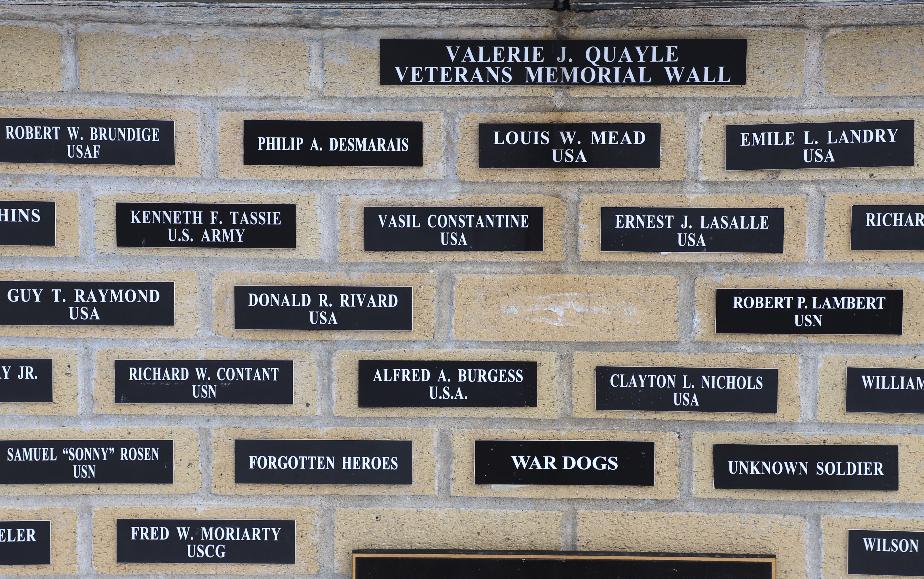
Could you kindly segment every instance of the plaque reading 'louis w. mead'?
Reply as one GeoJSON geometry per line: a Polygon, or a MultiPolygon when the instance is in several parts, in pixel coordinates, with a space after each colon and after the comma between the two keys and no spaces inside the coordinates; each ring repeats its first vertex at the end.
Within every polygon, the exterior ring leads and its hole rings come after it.
{"type": "Polygon", "coordinates": [[[716,333],[785,334],[817,334],[902,335],[903,290],[851,289],[740,289],[716,289],[716,333]]]}
{"type": "Polygon", "coordinates": [[[848,367],[846,371],[846,412],[920,413],[924,413],[924,368],[882,368],[848,367]]]}
{"type": "Polygon", "coordinates": [[[0,245],[21,246],[44,246],[53,247],[55,243],[55,233],[56,227],[54,202],[23,200],[25,201],[0,201],[0,245]]]}
{"type": "Polygon", "coordinates": [[[0,566],[31,565],[47,565],[51,563],[51,521],[0,521],[0,566]]]}
{"type": "Polygon", "coordinates": [[[97,164],[132,165],[175,165],[174,122],[169,120],[107,119],[0,118],[0,162],[14,163],[97,164]]]}
{"type": "Polygon", "coordinates": [[[732,170],[873,167],[914,166],[914,120],[897,120],[891,121],[735,125],[726,125],[726,169],[732,170]]]}
{"type": "Polygon", "coordinates": [[[547,40],[380,39],[380,85],[568,85],[601,86],[635,85],[644,86],[696,85],[717,86],[746,84],[746,61],[747,41],[743,39],[547,40]]]}
{"type": "Polygon", "coordinates": [[[0,484],[171,484],[173,480],[173,440],[65,440],[55,439],[51,440],[0,440],[0,484]]]}
{"type": "Polygon", "coordinates": [[[924,205],[854,205],[851,209],[851,222],[850,237],[852,250],[924,250],[924,205]]]}
{"type": "Polygon", "coordinates": [[[44,281],[0,281],[0,325],[113,325],[174,326],[174,282],[44,281]]]}
{"type": "Polygon", "coordinates": [[[921,544],[924,539],[924,532],[877,530],[848,530],[847,574],[895,576],[921,576],[924,569],[924,553],[921,549],[921,544]]]}
{"type": "Polygon", "coordinates": [[[49,358],[41,359],[15,359],[5,358],[0,360],[0,402],[53,402],[53,360],[49,358]]]}
{"type": "Polygon", "coordinates": [[[861,445],[811,444],[797,445],[715,444],[713,448],[713,462],[714,484],[716,489],[842,490],[861,490],[894,491],[899,489],[899,450],[897,445],[861,445]]]}
{"type": "Polygon", "coordinates": [[[581,485],[615,485],[654,486],[655,442],[588,440],[584,441],[540,440],[521,441],[477,440],[474,444],[475,484],[581,485]]]}

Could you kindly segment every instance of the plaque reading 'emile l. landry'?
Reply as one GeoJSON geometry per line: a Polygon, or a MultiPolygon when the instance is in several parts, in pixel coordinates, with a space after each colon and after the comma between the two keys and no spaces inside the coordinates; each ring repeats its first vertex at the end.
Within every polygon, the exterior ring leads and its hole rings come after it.
{"type": "Polygon", "coordinates": [[[47,246],[51,247],[55,245],[55,203],[42,201],[0,201],[0,245],[21,246],[47,246]]]}
{"type": "Polygon", "coordinates": [[[292,404],[294,384],[293,377],[293,362],[289,360],[114,360],[114,395],[116,403],[128,403],[195,404],[200,403],[223,404],[292,404]]]}
{"type": "Polygon", "coordinates": [[[238,564],[294,564],[296,559],[296,525],[294,520],[250,519],[215,520],[210,519],[116,519],[116,562],[121,563],[201,563],[238,564]]]}
{"type": "Polygon", "coordinates": [[[175,165],[174,122],[166,120],[13,118],[0,118],[0,162],[16,163],[97,164],[135,165],[175,165]]]}
{"type": "Polygon", "coordinates": [[[423,123],[419,121],[319,121],[287,120],[245,120],[243,130],[243,165],[348,166],[394,166],[421,167],[423,163],[423,123]]]}
{"type": "Polygon", "coordinates": [[[924,250],[924,205],[853,205],[851,211],[851,224],[850,237],[852,250],[924,250]]]}
{"type": "Polygon", "coordinates": [[[234,446],[235,483],[280,484],[412,484],[412,441],[394,440],[259,440],[237,439],[234,446]]]}
{"type": "Polygon", "coordinates": [[[866,368],[848,367],[846,371],[846,412],[918,413],[924,413],[924,369],[912,368],[866,368]]]}
{"type": "Polygon", "coordinates": [[[20,403],[43,402],[53,402],[53,359],[11,359],[5,358],[0,360],[0,402],[16,402],[20,403]]]}
{"type": "Polygon", "coordinates": [[[739,289],[716,289],[716,333],[807,334],[841,334],[902,335],[903,290],[847,289],[739,289]]]}
{"type": "Polygon", "coordinates": [[[897,120],[891,121],[733,125],[726,125],[726,169],[733,170],[871,167],[914,166],[914,120],[897,120]]]}
{"type": "Polygon", "coordinates": [[[130,203],[120,202],[115,204],[116,216],[116,239],[118,247],[198,247],[221,248],[296,248],[296,204],[170,203],[130,203]]]}
{"type": "Polygon", "coordinates": [[[924,538],[924,532],[873,530],[848,530],[848,553],[847,570],[849,574],[895,576],[920,576],[924,567],[924,554],[921,550],[921,543],[924,538]]]}
{"type": "Polygon", "coordinates": [[[745,444],[715,444],[713,450],[714,488],[721,489],[839,490],[861,490],[894,491],[899,489],[898,445],[767,445],[745,444]]]}
{"type": "Polygon", "coordinates": [[[173,480],[173,441],[169,440],[1,440],[0,445],[0,484],[171,484],[173,480]]]}
{"type": "Polygon", "coordinates": [[[380,39],[380,85],[574,85],[597,86],[632,85],[650,86],[679,85],[746,85],[746,61],[747,41],[742,39],[536,40],[380,39]]]}
{"type": "Polygon", "coordinates": [[[619,367],[597,366],[596,371],[596,410],[623,410],[773,413],[777,412],[778,369],[662,367],[619,367]]]}
{"type": "Polygon", "coordinates": [[[537,403],[537,363],[532,361],[451,361],[429,360],[358,360],[358,406],[363,408],[402,407],[535,407],[537,403]]]}
{"type": "Polygon", "coordinates": [[[235,286],[234,294],[235,329],[344,330],[411,330],[413,318],[412,287],[332,286],[235,286]]]}
{"type": "Polygon", "coordinates": [[[9,325],[124,325],[151,326],[172,326],[174,322],[174,282],[16,281],[0,281],[0,324],[9,325]]]}
{"type": "Polygon", "coordinates": [[[483,123],[479,125],[479,168],[660,168],[661,125],[657,123],[483,123]]]}
{"type": "Polygon", "coordinates": [[[653,442],[628,441],[605,441],[599,440],[573,441],[540,440],[523,441],[479,440],[474,442],[475,484],[579,485],[617,485],[654,486],[654,463],[655,446],[653,442]]]}
{"type": "Polygon", "coordinates": [[[364,251],[528,251],[541,252],[543,248],[543,207],[364,207],[364,251]]]}
{"type": "Polygon", "coordinates": [[[0,521],[0,566],[11,565],[47,565],[51,563],[51,521],[0,521]]]}

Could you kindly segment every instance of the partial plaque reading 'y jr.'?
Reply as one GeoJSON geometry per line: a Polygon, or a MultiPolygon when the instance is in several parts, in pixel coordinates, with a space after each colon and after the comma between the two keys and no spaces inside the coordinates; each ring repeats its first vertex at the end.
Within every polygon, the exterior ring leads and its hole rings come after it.
{"type": "Polygon", "coordinates": [[[53,361],[50,357],[45,359],[0,359],[0,402],[30,403],[35,402],[53,402],[53,361]]]}

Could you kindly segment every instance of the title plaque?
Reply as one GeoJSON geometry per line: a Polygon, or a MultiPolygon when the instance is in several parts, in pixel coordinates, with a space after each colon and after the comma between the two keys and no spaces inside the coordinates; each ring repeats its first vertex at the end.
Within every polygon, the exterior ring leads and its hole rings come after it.
{"type": "Polygon", "coordinates": [[[851,289],[739,289],[716,289],[716,333],[807,334],[841,334],[902,335],[903,290],[851,289]]]}
{"type": "Polygon", "coordinates": [[[842,490],[896,491],[899,487],[898,445],[858,445],[814,444],[774,445],[742,444],[714,444],[713,449],[713,462],[714,484],[716,489],[842,490]]]}
{"type": "Polygon", "coordinates": [[[848,530],[848,553],[847,568],[849,574],[903,576],[920,576],[924,567],[924,554],[921,550],[921,544],[924,539],[924,532],[869,530],[848,530]]]}
{"type": "Polygon", "coordinates": [[[51,521],[0,521],[0,566],[29,565],[49,565],[51,561],[51,521]]]}
{"type": "Polygon", "coordinates": [[[654,486],[654,463],[655,446],[653,442],[589,440],[583,441],[534,440],[530,441],[479,440],[474,442],[475,484],[580,485],[615,485],[654,486]]]}
{"type": "Polygon", "coordinates": [[[0,440],[0,484],[171,484],[173,480],[173,441],[169,440],[0,440]]]}
{"type": "Polygon", "coordinates": [[[0,118],[0,162],[11,163],[96,164],[123,165],[175,165],[174,122],[166,120],[104,119],[4,118],[0,118]]]}
{"type": "Polygon", "coordinates": [[[924,413],[924,369],[910,368],[864,368],[848,367],[846,371],[846,412],[918,413],[924,413]]]}
{"type": "Polygon", "coordinates": [[[851,224],[850,237],[852,250],[924,250],[924,205],[854,205],[851,209],[851,224]]]}
{"type": "Polygon", "coordinates": [[[50,202],[25,200],[27,201],[0,201],[0,245],[19,246],[44,246],[53,247],[55,243],[56,222],[55,217],[55,202],[50,202]]]}
{"type": "Polygon", "coordinates": [[[891,121],[732,125],[726,125],[726,170],[736,170],[914,166],[914,120],[891,121]]]}
{"type": "Polygon", "coordinates": [[[0,402],[28,403],[37,402],[53,402],[53,359],[6,359],[0,359],[0,402]]]}

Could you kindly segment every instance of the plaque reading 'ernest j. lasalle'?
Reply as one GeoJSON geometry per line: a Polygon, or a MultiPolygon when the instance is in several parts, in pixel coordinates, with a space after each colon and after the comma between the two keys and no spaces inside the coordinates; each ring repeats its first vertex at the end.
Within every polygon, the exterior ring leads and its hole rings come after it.
{"type": "Polygon", "coordinates": [[[479,168],[660,168],[660,141],[661,125],[657,123],[483,123],[479,125],[479,168]]]}
{"type": "Polygon", "coordinates": [[[740,170],[870,167],[914,166],[914,120],[898,120],[892,121],[736,125],[726,125],[726,170],[740,170]]]}
{"type": "Polygon", "coordinates": [[[0,359],[0,402],[53,402],[53,359],[0,359]]]}
{"type": "Polygon", "coordinates": [[[55,203],[40,201],[0,201],[0,245],[25,246],[55,246],[55,203]]]}
{"type": "Polygon", "coordinates": [[[924,413],[924,369],[910,368],[864,368],[848,367],[846,371],[846,412],[920,413],[924,413]]]}
{"type": "Polygon", "coordinates": [[[201,563],[238,564],[295,564],[296,528],[295,520],[250,519],[214,520],[210,519],[116,519],[116,562],[121,563],[201,563]]]}
{"type": "Polygon", "coordinates": [[[0,566],[7,565],[47,565],[51,563],[51,521],[0,521],[0,566]]]}
{"type": "Polygon", "coordinates": [[[924,205],[853,205],[851,211],[851,250],[924,250],[924,205]]]}
{"type": "Polygon", "coordinates": [[[35,281],[0,281],[0,324],[9,325],[113,325],[172,326],[174,322],[174,282],[107,282],[35,281]]]}
{"type": "Polygon", "coordinates": [[[899,488],[898,445],[767,445],[745,444],[715,444],[713,450],[714,488],[721,489],[841,490],[870,490],[893,491],[899,488]]]}
{"type": "Polygon", "coordinates": [[[924,569],[924,554],[921,550],[921,544],[924,539],[924,532],[873,530],[848,530],[848,554],[847,569],[849,574],[903,576],[920,576],[924,569]]]}
{"type": "Polygon", "coordinates": [[[173,442],[169,440],[2,440],[0,444],[0,484],[171,484],[173,480],[173,442]]]}
{"type": "Polygon", "coordinates": [[[847,289],[716,289],[716,333],[807,334],[841,334],[902,335],[903,290],[847,289]]]}

